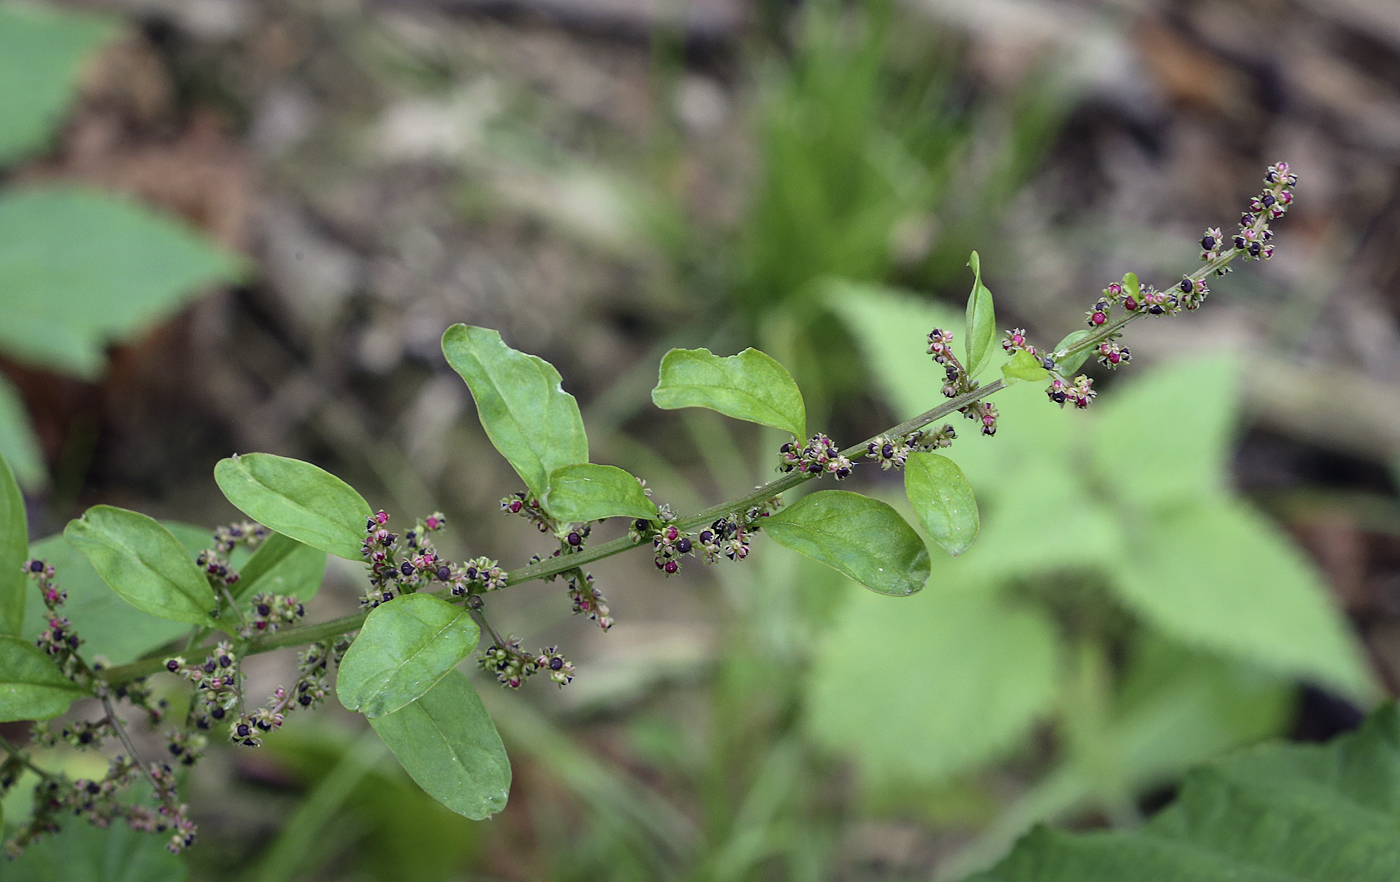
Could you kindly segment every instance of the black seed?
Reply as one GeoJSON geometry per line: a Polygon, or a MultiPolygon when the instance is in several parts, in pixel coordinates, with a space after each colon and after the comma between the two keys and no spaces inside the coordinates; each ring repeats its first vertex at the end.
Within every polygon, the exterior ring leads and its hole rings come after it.
{"type": "Polygon", "coordinates": [[[1188,278],[1184,278],[1179,284],[1180,290],[1184,293],[1191,293],[1193,286],[1192,281],[1188,278]]]}
{"type": "Polygon", "coordinates": [[[893,458],[894,454],[894,449],[892,444],[887,442],[881,447],[880,451],[882,456],[887,459],[893,458]]]}
{"type": "Polygon", "coordinates": [[[204,663],[203,670],[207,673],[213,673],[216,669],[216,663],[211,660],[204,663]]]}
{"type": "Polygon", "coordinates": [[[179,671],[179,662],[174,659],[167,660],[166,666],[167,670],[173,673],[179,671]]]}
{"type": "Polygon", "coordinates": [[[787,442],[782,444],[780,448],[780,452],[785,454],[791,452],[793,446],[791,442],[787,442]]]}
{"type": "Polygon", "coordinates": [[[577,531],[571,531],[567,537],[568,544],[573,547],[579,547],[582,543],[582,538],[577,531]]]}
{"type": "Polygon", "coordinates": [[[563,659],[556,657],[550,660],[549,664],[549,668],[556,671],[562,669],[563,665],[563,659]]]}
{"type": "Polygon", "coordinates": [[[218,662],[221,667],[229,667],[232,663],[232,659],[228,655],[224,654],[218,658],[218,662]]]}
{"type": "Polygon", "coordinates": [[[1257,242],[1250,244],[1248,250],[1249,254],[1256,257],[1262,252],[1262,246],[1257,242]]]}
{"type": "Polygon", "coordinates": [[[412,562],[404,561],[400,567],[400,572],[405,576],[411,576],[414,572],[414,568],[412,562]]]}
{"type": "Polygon", "coordinates": [[[681,537],[677,543],[677,548],[680,553],[690,553],[692,546],[692,544],[689,538],[681,537]]]}
{"type": "Polygon", "coordinates": [[[43,561],[37,559],[30,561],[29,568],[32,573],[42,573],[45,567],[43,561]]]}
{"type": "Polygon", "coordinates": [[[79,743],[87,744],[92,742],[93,736],[91,732],[85,731],[78,736],[79,743]]]}
{"type": "Polygon", "coordinates": [[[226,714],[225,709],[221,707],[214,707],[211,711],[211,715],[215,719],[222,719],[226,714]]]}
{"type": "Polygon", "coordinates": [[[451,569],[445,565],[437,568],[436,573],[437,578],[442,581],[445,581],[449,579],[451,575],[451,569]]]}
{"type": "Polygon", "coordinates": [[[240,723],[236,728],[236,732],[239,737],[246,738],[251,734],[251,728],[246,724],[240,723]]]}
{"type": "Polygon", "coordinates": [[[1205,236],[1201,241],[1202,248],[1208,251],[1213,250],[1216,244],[1216,240],[1211,236],[1205,236]]]}
{"type": "Polygon", "coordinates": [[[1275,198],[1271,195],[1265,195],[1261,201],[1265,207],[1270,207],[1275,204],[1275,198]]]}
{"type": "Polygon", "coordinates": [[[259,616],[267,617],[271,611],[270,605],[263,603],[259,603],[256,608],[256,611],[259,616]]]}
{"type": "Polygon", "coordinates": [[[1164,310],[1162,306],[1158,305],[1153,305],[1148,309],[1149,313],[1155,315],[1159,315],[1163,314],[1164,310]]]}

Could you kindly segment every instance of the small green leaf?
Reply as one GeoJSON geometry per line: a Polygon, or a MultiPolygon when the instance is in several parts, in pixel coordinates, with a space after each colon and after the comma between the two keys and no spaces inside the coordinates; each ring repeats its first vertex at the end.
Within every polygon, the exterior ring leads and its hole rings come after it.
{"type": "Polygon", "coordinates": [[[23,571],[28,549],[28,529],[23,497],[6,459],[0,455],[0,634],[20,635],[23,623],[26,598],[30,590],[29,579],[23,571]]]}
{"type": "Polygon", "coordinates": [[[427,594],[411,594],[375,607],[340,664],[336,687],[339,700],[348,709],[361,712],[372,719],[397,711],[425,694],[475,649],[479,639],[479,629],[466,609],[427,594]]]}
{"type": "Polygon", "coordinates": [[[0,635],[0,722],[49,719],[65,712],[73,701],[88,694],[68,679],[46,653],[28,641],[8,635],[0,635]]]}
{"type": "Polygon", "coordinates": [[[1123,278],[1122,285],[1125,293],[1141,304],[1141,288],[1140,281],[1134,272],[1127,272],[1123,278]]]}
{"type": "Polygon", "coordinates": [[[360,561],[366,521],[372,512],[367,502],[344,481],[310,463],[265,453],[253,453],[221,460],[215,467],[215,481],[230,502],[250,517],[277,532],[335,556],[360,561]]]}
{"type": "Polygon", "coordinates": [[[1022,350],[1018,350],[1002,368],[1003,377],[1008,386],[1018,382],[1025,381],[1042,382],[1048,380],[1049,374],[1037,358],[1022,350]]]}
{"type": "Polygon", "coordinates": [[[1283,674],[1318,681],[1362,700],[1375,695],[1376,688],[1354,637],[1317,574],[1294,546],[1258,515],[1238,503],[1219,502],[1180,509],[1156,518],[1140,532],[1131,554],[1122,555],[1110,585],[1129,607],[1163,632],[1187,644],[1204,647],[1283,674]]]}
{"type": "Polygon", "coordinates": [[[542,500],[546,494],[549,473],[559,467],[589,462],[587,438],[576,400],[562,389],[560,374],[548,362],[508,347],[494,330],[460,324],[449,327],[442,338],[442,348],[447,361],[467,384],[474,399],[481,424],[494,446],[510,463],[533,496],[542,500]]]}
{"type": "Polygon", "coordinates": [[[979,531],[979,512],[972,488],[958,466],[946,457],[934,453],[916,452],[909,456],[904,469],[906,493],[917,517],[934,541],[952,556],[956,557],[971,546],[979,531]]]}
{"type": "Polygon", "coordinates": [[[0,4],[0,95],[4,95],[4,110],[0,117],[0,164],[7,164],[45,147],[58,127],[73,97],[83,62],[114,33],[114,20],[104,17],[80,14],[15,3],[0,4]]]}
{"type": "Polygon", "coordinates": [[[982,284],[980,272],[980,260],[976,251],[971,254],[969,265],[973,268],[975,276],[974,283],[966,308],[966,369],[969,377],[975,377],[988,362],[997,336],[996,323],[991,292],[982,284]]]}
{"type": "Polygon", "coordinates": [[[181,222],[128,199],[80,188],[8,188],[0,197],[0,314],[0,347],[24,360],[91,380],[105,369],[108,344],[133,338],[212,285],[237,278],[243,269],[238,259],[181,222]]]}
{"type": "Polygon", "coordinates": [[[799,439],[806,439],[806,413],[804,401],[795,381],[782,365],[763,352],[750,348],[734,356],[719,357],[704,349],[687,350],[673,349],[662,358],[658,384],[652,393],[653,402],[660,408],[704,407],[734,418],[786,431],[799,439]]]}
{"type": "Polygon", "coordinates": [[[635,519],[655,520],[659,517],[657,508],[646,495],[637,478],[624,470],[616,467],[583,463],[559,468],[550,472],[547,496],[542,502],[547,510],[555,517],[564,522],[585,522],[610,517],[625,517],[635,519]]]}
{"type": "Polygon", "coordinates": [[[294,595],[302,602],[308,601],[318,592],[324,577],[327,559],[327,553],[277,532],[273,532],[241,568],[239,581],[233,586],[234,597],[240,598],[263,592],[282,595],[294,595]]]}
{"type": "Polygon", "coordinates": [[[368,720],[405,770],[424,791],[451,810],[472,819],[486,819],[506,805],[512,773],[503,744],[479,696],[465,676],[453,670],[417,700],[392,713],[368,720]]]}
{"type": "MultiPolygon", "coordinates": [[[[187,634],[190,629],[188,624],[156,617],[132,606],[111,590],[86,558],[67,542],[61,533],[34,542],[29,549],[29,557],[42,560],[55,568],[58,586],[69,595],[62,611],[86,641],[82,648],[85,659],[105,658],[109,664],[124,664],[187,634]]],[[[191,561],[212,542],[210,530],[167,521],[164,525],[182,543],[191,561]]],[[[46,627],[46,614],[42,603],[29,602],[27,606],[23,636],[32,640],[46,627]]]]}
{"type": "Polygon", "coordinates": [[[210,615],[217,609],[216,598],[206,576],[194,562],[185,548],[165,527],[146,515],[100,504],[91,508],[80,518],[69,522],[64,531],[64,538],[88,559],[110,588],[133,606],[161,618],[211,627],[219,625],[210,615]]]}
{"type": "Polygon", "coordinates": [[[1064,337],[1056,346],[1053,351],[1056,362],[1056,369],[1063,375],[1068,376],[1076,372],[1088,358],[1092,350],[1087,348],[1074,354],[1060,358],[1058,354],[1064,352],[1093,333],[1087,329],[1081,329],[1072,332],[1064,337]]]}
{"type": "Polygon", "coordinates": [[[923,541],[895,510],[885,503],[852,492],[828,490],[809,494],[763,522],[763,531],[780,545],[824,563],[878,593],[896,596],[913,594],[924,587],[930,573],[930,559],[923,541]]]}
{"type": "Polygon", "coordinates": [[[0,374],[0,453],[8,462],[19,485],[33,491],[41,488],[47,477],[47,470],[38,439],[28,413],[18,391],[4,376],[0,374]]]}
{"type": "Polygon", "coordinates": [[[817,649],[807,687],[808,725],[819,744],[856,759],[867,786],[905,789],[912,784],[930,785],[1007,753],[1053,705],[1060,663],[1054,624],[1039,610],[1010,603],[983,586],[951,588],[953,561],[942,557],[935,563],[933,582],[925,592],[897,603],[862,592],[850,598],[817,649]],[[898,664],[871,666],[871,635],[884,647],[897,647],[898,664]]]}

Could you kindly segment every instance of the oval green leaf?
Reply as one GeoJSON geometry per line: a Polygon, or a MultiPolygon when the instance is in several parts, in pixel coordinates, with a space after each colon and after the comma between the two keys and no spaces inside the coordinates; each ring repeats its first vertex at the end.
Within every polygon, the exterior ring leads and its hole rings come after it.
{"type": "Polygon", "coordinates": [[[374,718],[393,713],[426,693],[475,649],[479,639],[479,629],[467,610],[430,595],[412,593],[373,609],[340,665],[336,686],[338,698],[346,708],[374,718]]]}
{"type": "Polygon", "coordinates": [[[219,625],[210,615],[217,609],[217,601],[207,578],[178,539],[160,523],[143,514],[100,504],[91,508],[80,518],[69,522],[64,531],[65,540],[86,557],[109,587],[134,607],[161,618],[211,627],[219,625]]]}
{"type": "Polygon", "coordinates": [[[971,255],[969,264],[974,270],[974,284],[967,303],[966,314],[966,369],[969,377],[975,377],[989,360],[997,334],[994,310],[991,292],[983,285],[980,275],[980,258],[975,250],[971,255]]]}
{"type": "Polygon", "coordinates": [[[576,399],[562,389],[560,374],[548,362],[508,347],[494,330],[460,324],[450,327],[443,336],[442,348],[447,361],[467,384],[474,399],[481,424],[496,449],[506,458],[535,498],[545,498],[549,473],[558,467],[588,462],[587,438],[576,399]]]}
{"type": "Polygon", "coordinates": [[[1048,372],[1036,358],[1023,350],[1018,350],[1002,368],[1003,377],[1008,386],[1020,381],[1047,381],[1049,376],[1048,372]]]}
{"type": "Polygon", "coordinates": [[[251,518],[280,533],[333,555],[352,560],[361,561],[366,519],[371,515],[370,506],[357,492],[342,480],[310,463],[266,453],[253,453],[222,460],[215,466],[215,481],[230,502],[251,518]]]}
{"type": "Polygon", "coordinates": [[[656,520],[659,516],[657,507],[646,495],[638,479],[626,471],[617,467],[585,463],[557,468],[550,473],[546,498],[542,501],[546,509],[559,520],[570,522],[585,522],[610,517],[626,517],[635,519],[656,520]]]}
{"type": "Polygon", "coordinates": [[[0,634],[19,635],[23,625],[25,603],[29,588],[28,578],[22,570],[27,557],[28,541],[27,521],[23,498],[13,473],[4,457],[0,455],[0,634]]]}
{"type": "Polygon", "coordinates": [[[934,453],[917,452],[910,455],[904,468],[906,493],[918,519],[935,542],[955,558],[969,548],[977,537],[980,527],[978,507],[971,486],[957,465],[946,457],[934,453]]]}
{"type": "Polygon", "coordinates": [[[65,712],[73,701],[88,694],[65,676],[46,653],[28,641],[4,634],[0,639],[0,722],[49,719],[65,712]]]}
{"type": "Polygon", "coordinates": [[[1087,329],[1079,329],[1065,336],[1056,346],[1054,350],[1054,356],[1057,370],[1063,375],[1072,374],[1080,368],[1090,355],[1091,350],[1087,348],[1071,355],[1067,355],[1062,358],[1060,355],[1093,333],[1087,329]]]}
{"type": "Polygon", "coordinates": [[[451,810],[472,819],[486,819],[506,805],[512,774],[503,743],[479,696],[463,673],[453,671],[417,700],[392,713],[368,721],[405,770],[426,793],[451,810]]]}
{"type": "Polygon", "coordinates": [[[282,595],[294,595],[302,602],[310,599],[318,592],[324,577],[327,559],[327,553],[274,531],[240,569],[240,579],[233,587],[235,597],[241,598],[264,592],[282,595]]]}
{"type": "Polygon", "coordinates": [[[1134,272],[1127,272],[1123,278],[1122,285],[1125,293],[1141,303],[1141,290],[1140,281],[1134,272]]]}
{"type": "Polygon", "coordinates": [[[768,426],[788,432],[798,439],[806,439],[806,418],[805,403],[795,381],[782,365],[761,351],[750,348],[734,356],[719,357],[704,349],[689,350],[673,349],[662,358],[658,384],[652,393],[653,402],[662,409],[676,409],[686,407],[703,407],[737,419],[768,426]]]}
{"type": "Polygon", "coordinates": [[[895,596],[907,596],[923,588],[930,574],[930,559],[923,541],[895,510],[885,503],[852,492],[829,490],[812,493],[763,522],[763,530],[780,545],[824,563],[878,593],[895,596]]]}

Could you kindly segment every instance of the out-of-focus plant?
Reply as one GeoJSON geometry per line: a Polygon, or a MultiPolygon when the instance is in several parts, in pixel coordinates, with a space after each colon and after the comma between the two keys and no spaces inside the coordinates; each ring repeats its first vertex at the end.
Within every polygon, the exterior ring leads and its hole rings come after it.
{"type": "MultiPolygon", "coordinates": [[[[103,373],[108,345],[135,339],[208,286],[237,277],[239,262],[185,225],[125,198],[62,184],[0,187],[0,312],[0,353],[22,362],[91,381],[103,373]]],[[[82,67],[117,31],[108,19],[0,2],[0,169],[48,149],[73,99],[82,67]]],[[[0,447],[23,485],[34,488],[43,482],[46,470],[25,410],[14,387],[0,376],[0,447]]]]}

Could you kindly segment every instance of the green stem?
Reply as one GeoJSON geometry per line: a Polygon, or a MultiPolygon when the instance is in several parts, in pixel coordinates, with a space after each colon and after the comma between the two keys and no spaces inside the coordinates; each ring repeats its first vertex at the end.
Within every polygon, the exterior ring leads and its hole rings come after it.
{"type": "MultiPolygon", "coordinates": [[[[547,578],[632,549],[649,542],[649,538],[634,539],[624,536],[574,553],[545,559],[508,572],[506,586],[547,578]]],[[[744,512],[817,476],[796,470],[767,483],[744,495],[678,519],[672,523],[681,531],[688,531],[737,512],[744,512]]],[[[244,654],[251,655],[286,647],[319,642],[359,629],[369,612],[363,611],[313,625],[294,626],[249,642],[244,654]]],[[[943,403],[911,419],[841,451],[842,455],[853,458],[864,455],[869,443],[882,435],[904,436],[1005,388],[1005,380],[999,379],[943,403]]],[[[1099,343],[1117,334],[1129,323],[1145,314],[1146,310],[1140,310],[1106,323],[1072,346],[1053,354],[1058,360],[1097,347],[1099,343]]],[[[164,668],[165,655],[161,655],[98,671],[95,675],[108,683],[120,683],[150,675],[164,668]]],[[[1241,251],[1233,248],[1188,276],[1194,280],[1205,278],[1230,263],[1241,251]]]]}

